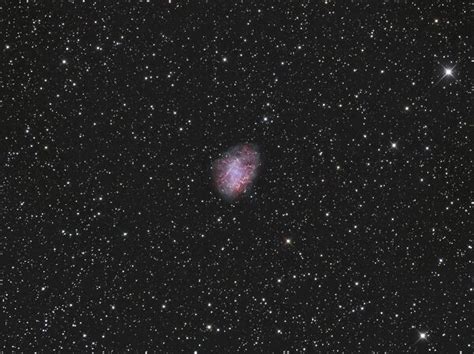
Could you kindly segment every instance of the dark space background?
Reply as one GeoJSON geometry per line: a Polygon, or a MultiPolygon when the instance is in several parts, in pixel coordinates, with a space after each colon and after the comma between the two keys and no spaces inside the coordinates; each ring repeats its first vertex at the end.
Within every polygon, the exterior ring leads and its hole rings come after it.
{"type": "Polygon", "coordinates": [[[468,266],[472,255],[470,211],[471,152],[470,37],[468,4],[458,1],[272,1],[178,1],[164,2],[124,2],[116,6],[99,2],[2,2],[0,7],[1,59],[1,228],[3,252],[1,349],[5,350],[83,352],[98,350],[218,353],[231,352],[441,352],[472,351],[471,308],[472,282],[468,266]],[[247,143],[257,145],[263,161],[253,188],[233,203],[222,199],[212,186],[211,163],[232,146],[247,143]]]}

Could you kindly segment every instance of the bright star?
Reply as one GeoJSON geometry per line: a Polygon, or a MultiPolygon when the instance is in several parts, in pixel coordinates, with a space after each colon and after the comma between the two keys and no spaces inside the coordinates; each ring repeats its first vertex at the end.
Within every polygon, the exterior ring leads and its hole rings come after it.
{"type": "Polygon", "coordinates": [[[451,76],[453,75],[453,71],[452,68],[445,68],[445,76],[451,76]]]}
{"type": "Polygon", "coordinates": [[[423,332],[422,331],[419,335],[420,339],[423,340],[427,338],[427,334],[423,332]]]}

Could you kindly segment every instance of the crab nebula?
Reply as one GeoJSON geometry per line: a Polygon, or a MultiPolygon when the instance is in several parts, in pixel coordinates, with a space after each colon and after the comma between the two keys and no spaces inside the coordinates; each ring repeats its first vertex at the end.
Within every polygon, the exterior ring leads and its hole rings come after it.
{"type": "Polygon", "coordinates": [[[247,191],[251,186],[256,176],[260,161],[259,154],[255,146],[248,144],[234,146],[220,158],[214,162],[212,167],[214,183],[217,190],[225,199],[231,200],[235,199],[247,191]]]}

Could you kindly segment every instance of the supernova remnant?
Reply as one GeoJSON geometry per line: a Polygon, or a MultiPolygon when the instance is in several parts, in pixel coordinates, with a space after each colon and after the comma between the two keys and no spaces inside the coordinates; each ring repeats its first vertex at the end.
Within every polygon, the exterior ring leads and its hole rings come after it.
{"type": "Polygon", "coordinates": [[[214,162],[212,167],[214,184],[219,193],[226,199],[233,200],[245,193],[251,187],[256,176],[258,168],[260,164],[260,157],[257,148],[251,144],[241,144],[233,147],[229,150],[220,158],[214,162]]]}

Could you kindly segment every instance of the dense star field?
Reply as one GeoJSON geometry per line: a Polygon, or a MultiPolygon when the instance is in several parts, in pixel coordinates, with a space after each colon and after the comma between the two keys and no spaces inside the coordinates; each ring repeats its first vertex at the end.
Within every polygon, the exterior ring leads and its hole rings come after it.
{"type": "Polygon", "coordinates": [[[470,183],[472,179],[471,61],[470,10],[462,1],[201,1],[125,2],[112,6],[98,1],[5,2],[0,5],[1,60],[1,228],[3,250],[1,350],[83,352],[102,350],[181,353],[411,352],[472,353],[472,280],[469,265],[472,256],[470,183]],[[215,179],[214,163],[237,147],[253,146],[259,157],[248,180],[243,170],[233,170],[226,198],[215,179]]]}

